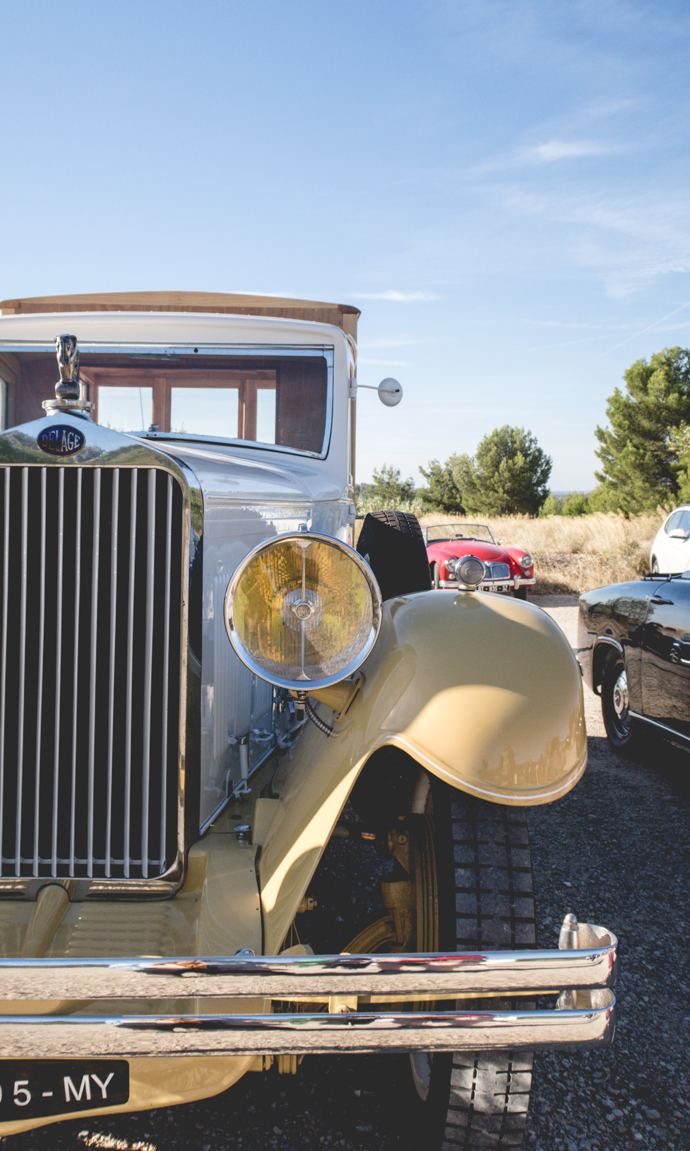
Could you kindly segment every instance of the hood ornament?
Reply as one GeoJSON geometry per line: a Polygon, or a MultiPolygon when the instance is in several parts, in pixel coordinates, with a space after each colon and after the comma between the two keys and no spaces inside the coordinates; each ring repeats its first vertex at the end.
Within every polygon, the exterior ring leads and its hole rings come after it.
{"type": "Polygon", "coordinates": [[[80,397],[82,389],[79,368],[79,350],[76,336],[65,334],[55,338],[57,357],[60,374],[60,378],[55,387],[56,398],[44,401],[42,406],[47,413],[77,411],[88,413],[94,409],[95,404],[80,397]]]}

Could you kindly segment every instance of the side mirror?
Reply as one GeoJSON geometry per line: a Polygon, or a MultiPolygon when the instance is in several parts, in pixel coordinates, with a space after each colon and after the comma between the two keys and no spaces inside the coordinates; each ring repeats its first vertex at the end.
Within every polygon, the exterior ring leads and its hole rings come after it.
{"type": "Polygon", "coordinates": [[[669,538],[674,539],[682,540],[686,540],[689,538],[690,534],[681,528],[673,528],[668,534],[669,538]]]}
{"type": "Polygon", "coordinates": [[[390,407],[397,406],[400,402],[402,398],[402,388],[399,382],[393,378],[387,378],[382,380],[378,387],[378,392],[379,398],[384,405],[390,407]]]}

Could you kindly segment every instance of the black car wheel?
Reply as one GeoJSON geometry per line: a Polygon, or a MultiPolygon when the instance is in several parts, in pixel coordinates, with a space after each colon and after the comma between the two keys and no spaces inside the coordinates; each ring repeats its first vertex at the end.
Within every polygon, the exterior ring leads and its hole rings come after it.
{"type": "MultiPolygon", "coordinates": [[[[368,894],[370,914],[386,909],[383,917],[371,919],[345,946],[336,921],[324,937],[310,938],[318,953],[434,952],[451,953],[533,949],[537,942],[530,845],[524,809],[487,803],[457,792],[435,778],[419,774],[417,767],[397,753],[382,759],[351,795],[352,810],[370,825],[388,829],[380,838],[381,850],[393,849],[393,862],[362,844],[361,872],[353,855],[339,868],[345,876],[343,893],[350,903],[353,877],[368,894]],[[366,873],[381,880],[379,904],[366,880],[366,873]],[[411,798],[423,811],[409,812],[411,798]]],[[[517,1150],[522,1144],[531,1088],[533,1053],[524,1050],[429,1052],[390,1056],[391,1103],[406,1146],[414,1151],[478,1151],[485,1148],[517,1150]]],[[[460,999],[457,1010],[473,1012],[530,1009],[532,1002],[505,998],[460,999]]],[[[452,1011],[453,1001],[384,1006],[382,1010],[452,1011]]],[[[324,875],[340,854],[359,850],[338,838],[326,851],[321,867],[324,875]]],[[[331,883],[324,888],[322,916],[329,898],[334,911],[339,905],[331,883]]]]}
{"type": "MultiPolygon", "coordinates": [[[[418,950],[476,951],[531,948],[537,945],[530,848],[524,810],[477,801],[434,782],[432,786],[434,818],[420,817],[417,830],[412,826],[418,861],[413,877],[416,893],[418,950]]],[[[522,1143],[530,1095],[533,1057],[530,1051],[479,1052],[464,1050],[446,1054],[417,1051],[407,1059],[407,1074],[403,1075],[401,1115],[414,1147],[428,1151],[473,1151],[480,1148],[518,1148],[522,1143]]],[[[510,1010],[518,1006],[513,1001],[484,1000],[458,1002],[458,1010],[510,1010]]]]}
{"type": "Polygon", "coordinates": [[[513,593],[515,598],[525,601],[527,600],[527,586],[521,586],[516,588],[515,588],[513,593]]]}
{"type": "Polygon", "coordinates": [[[629,696],[626,670],[623,658],[617,654],[613,654],[609,659],[604,670],[601,688],[601,696],[602,716],[609,741],[616,750],[622,751],[630,747],[634,733],[634,722],[630,715],[629,696]]]}

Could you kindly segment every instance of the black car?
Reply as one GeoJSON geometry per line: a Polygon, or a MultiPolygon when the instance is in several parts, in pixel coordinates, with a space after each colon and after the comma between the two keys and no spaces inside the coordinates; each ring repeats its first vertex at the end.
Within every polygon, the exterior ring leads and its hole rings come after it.
{"type": "Polygon", "coordinates": [[[601,696],[603,718],[609,740],[615,748],[623,750],[634,740],[638,724],[650,726],[690,746],[690,575],[689,571],[664,577],[654,574],[637,581],[603,587],[580,596],[578,631],[579,657],[585,680],[593,691],[601,696]]]}

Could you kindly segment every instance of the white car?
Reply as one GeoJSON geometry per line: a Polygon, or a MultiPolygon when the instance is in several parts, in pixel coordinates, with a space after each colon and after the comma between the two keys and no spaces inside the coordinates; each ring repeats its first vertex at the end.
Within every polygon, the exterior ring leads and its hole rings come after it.
{"type": "Polygon", "coordinates": [[[690,564],[690,505],[682,505],[670,514],[658,532],[653,542],[650,555],[651,572],[672,573],[684,572],[690,564]]]}

